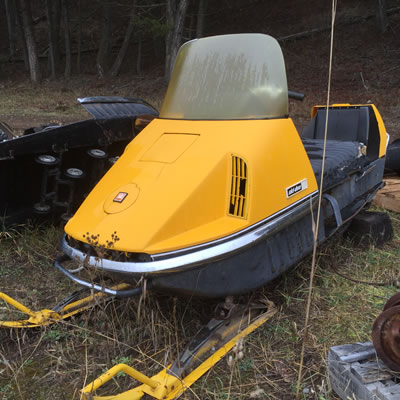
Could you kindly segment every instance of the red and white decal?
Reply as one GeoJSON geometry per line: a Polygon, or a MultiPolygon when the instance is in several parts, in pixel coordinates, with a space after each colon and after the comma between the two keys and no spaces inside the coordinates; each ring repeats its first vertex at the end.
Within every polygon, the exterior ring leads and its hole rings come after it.
{"type": "Polygon", "coordinates": [[[119,192],[115,197],[113,200],[115,202],[122,203],[125,198],[127,197],[128,193],[126,192],[119,192]]]}

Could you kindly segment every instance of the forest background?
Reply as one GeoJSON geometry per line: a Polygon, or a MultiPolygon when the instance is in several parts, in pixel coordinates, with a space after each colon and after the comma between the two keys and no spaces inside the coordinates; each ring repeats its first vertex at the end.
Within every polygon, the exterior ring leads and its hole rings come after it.
{"type": "MultiPolygon", "coordinates": [[[[57,117],[62,121],[76,119],[76,109],[71,109],[69,101],[79,96],[98,95],[121,95],[144,98],[159,107],[161,103],[179,46],[187,40],[211,35],[247,32],[267,33],[279,39],[285,56],[289,87],[305,93],[308,99],[303,106],[293,106],[294,117],[298,116],[299,127],[303,126],[307,120],[312,102],[326,101],[322,96],[327,86],[329,41],[331,17],[331,0],[282,0],[278,2],[262,0],[50,0],[4,0],[0,5],[0,88],[8,101],[0,102],[3,117],[18,128],[27,123],[30,114],[35,122],[41,116],[57,117]],[[40,109],[40,104],[45,97],[58,113],[52,114],[45,103],[40,109]],[[28,112],[34,101],[40,112],[28,112]],[[36,85],[41,85],[41,91],[36,91],[29,81],[36,85]],[[37,93],[36,100],[25,97],[37,93]],[[21,113],[21,107],[27,108],[27,112],[21,113]],[[20,85],[20,89],[15,90],[15,84],[20,85]]],[[[374,102],[388,113],[389,131],[398,121],[399,115],[397,107],[400,96],[400,45],[399,30],[400,0],[340,0],[338,4],[334,45],[334,62],[332,86],[332,102],[374,102]]]]}

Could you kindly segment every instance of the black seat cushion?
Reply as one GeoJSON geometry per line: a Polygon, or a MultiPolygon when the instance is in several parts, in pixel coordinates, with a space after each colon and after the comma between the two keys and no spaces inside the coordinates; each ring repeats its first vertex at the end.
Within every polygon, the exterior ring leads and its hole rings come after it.
{"type": "MultiPolygon", "coordinates": [[[[327,188],[334,186],[344,180],[349,175],[362,169],[368,162],[366,157],[361,154],[362,143],[355,142],[332,140],[327,140],[326,151],[324,177],[324,187],[327,188]]],[[[323,145],[323,139],[314,139],[302,138],[302,141],[312,166],[318,185],[320,185],[322,167],[323,145]]]]}

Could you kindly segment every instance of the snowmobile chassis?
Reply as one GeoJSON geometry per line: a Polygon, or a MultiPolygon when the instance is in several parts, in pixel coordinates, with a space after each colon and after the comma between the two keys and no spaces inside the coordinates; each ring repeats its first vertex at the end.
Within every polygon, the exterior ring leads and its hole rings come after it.
{"type": "MultiPolygon", "coordinates": [[[[176,399],[228,353],[233,348],[238,356],[243,346],[242,341],[245,337],[265,323],[276,313],[276,309],[272,302],[268,301],[263,305],[235,306],[230,303],[222,305],[222,309],[227,306],[228,318],[218,315],[199,331],[186,347],[180,358],[154,376],[150,378],[127,364],[118,364],[84,387],[81,392],[83,397],[88,400],[105,400],[109,399],[120,400],[138,400],[147,395],[155,399],[176,399]],[[111,396],[97,396],[93,393],[111,379],[115,377],[119,372],[123,372],[141,383],[141,385],[119,394],[111,396]]],[[[221,311],[221,307],[217,307],[218,313],[221,311]]]]}
{"type": "MultiPolygon", "coordinates": [[[[218,304],[215,310],[215,316],[207,325],[203,326],[185,348],[180,358],[150,378],[127,364],[117,364],[87,385],[81,390],[82,398],[90,400],[105,400],[109,399],[122,400],[137,400],[147,395],[155,399],[176,399],[229,352],[234,349],[236,359],[240,359],[243,348],[242,342],[244,338],[273,317],[277,310],[273,303],[267,300],[260,303],[246,306],[234,304],[229,298],[224,304],[218,304]],[[113,396],[98,396],[93,393],[121,372],[125,373],[142,384],[137,387],[113,396]]],[[[101,292],[97,292],[81,299],[75,300],[82,294],[82,290],[75,292],[51,309],[43,309],[35,312],[9,296],[0,292],[0,298],[21,312],[28,315],[29,319],[13,321],[0,321],[0,327],[11,328],[28,328],[43,327],[66,319],[93,306],[111,299],[112,294],[101,292]]],[[[129,289],[129,285],[123,283],[112,287],[113,293],[120,293],[130,296],[141,293],[141,288],[129,289]]]]}
{"type": "MultiPolygon", "coordinates": [[[[111,299],[112,295],[101,291],[98,291],[80,299],[78,299],[85,290],[75,291],[51,309],[42,309],[38,311],[32,310],[13,298],[0,291],[0,299],[22,313],[28,315],[30,318],[10,321],[0,321],[0,328],[28,328],[43,327],[66,319],[100,303],[111,299]]],[[[122,290],[128,295],[135,295],[142,291],[140,288],[128,289],[130,284],[121,283],[111,288],[117,293],[122,290]]]]}

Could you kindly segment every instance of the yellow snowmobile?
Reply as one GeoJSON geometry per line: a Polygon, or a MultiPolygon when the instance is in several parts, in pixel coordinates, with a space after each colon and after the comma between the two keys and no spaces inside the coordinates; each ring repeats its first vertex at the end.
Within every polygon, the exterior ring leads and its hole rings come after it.
{"type": "MultiPolygon", "coordinates": [[[[148,289],[186,295],[217,297],[247,292],[267,283],[292,266],[311,251],[313,246],[312,213],[321,178],[323,144],[327,106],[315,106],[312,110],[312,119],[300,136],[288,114],[288,97],[298,95],[288,91],[283,55],[277,40],[262,34],[237,34],[192,40],[181,47],[160,114],[126,148],[123,154],[92,191],[66,226],[61,248],[64,254],[55,264],[58,269],[80,284],[112,294],[130,294],[140,292],[140,288],[129,292],[111,290],[84,280],[64,267],[64,262],[72,259],[85,268],[133,285],[146,280],[148,289]]],[[[346,223],[362,208],[370,202],[382,183],[388,137],[381,116],[374,105],[338,104],[329,107],[322,209],[318,242],[324,241],[346,223]]]]}
{"type": "MultiPolygon", "coordinates": [[[[4,299],[29,315],[28,326],[44,325],[81,311],[94,296],[116,295],[125,296],[140,294],[144,288],[176,294],[211,297],[229,296],[249,291],[267,283],[294,265],[313,249],[313,222],[316,201],[320,188],[322,170],[324,170],[323,200],[318,241],[323,242],[347,223],[370,202],[382,184],[388,138],[381,116],[374,105],[338,105],[313,107],[311,120],[300,136],[288,114],[288,97],[301,98],[301,94],[288,91],[283,56],[277,41],[270,36],[259,34],[240,34],[212,37],[190,41],[181,47],[159,117],[153,119],[126,148],[123,154],[92,191],[65,228],[66,233],[61,242],[62,255],[54,264],[59,270],[79,284],[100,292],[80,301],[72,296],[55,309],[35,313],[11,299],[4,299]],[[322,169],[326,114],[329,110],[328,136],[324,169],[322,169]],[[103,278],[108,276],[124,282],[115,288],[104,287],[103,278]],[[82,269],[101,278],[98,282],[79,276],[82,269]]],[[[156,399],[173,399],[177,397],[247,335],[269,319],[276,310],[271,304],[242,306],[234,305],[229,299],[216,310],[216,315],[189,343],[179,359],[151,378],[124,364],[116,365],[82,390],[83,397],[94,399],[139,399],[146,395],[156,399]],[[92,394],[122,370],[142,384],[117,396],[97,397],[92,394]]]]}

